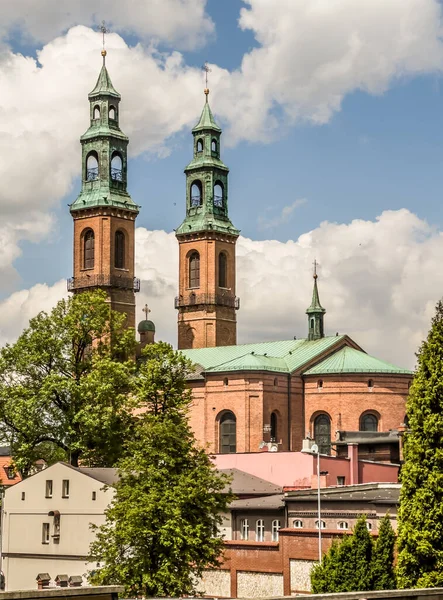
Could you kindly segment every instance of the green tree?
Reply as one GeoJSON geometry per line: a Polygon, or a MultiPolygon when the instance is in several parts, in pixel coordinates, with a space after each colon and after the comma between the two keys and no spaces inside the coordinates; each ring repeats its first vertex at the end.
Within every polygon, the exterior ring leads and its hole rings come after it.
{"type": "Polygon", "coordinates": [[[313,593],[331,593],[361,591],[371,591],[371,566],[373,543],[366,524],[366,518],[363,514],[357,522],[351,535],[344,536],[340,542],[335,542],[324,556],[321,565],[317,565],[311,572],[311,585],[313,593]]]}
{"type": "Polygon", "coordinates": [[[396,536],[391,524],[390,518],[387,514],[380,522],[378,537],[374,545],[371,570],[371,580],[372,582],[371,589],[376,590],[389,590],[396,589],[396,578],[394,566],[394,556],[396,536]]]}
{"type": "Polygon", "coordinates": [[[404,451],[405,460],[401,473],[402,490],[400,496],[398,539],[399,554],[397,575],[400,588],[443,586],[443,304],[439,301],[427,338],[422,344],[417,355],[418,361],[417,370],[410,391],[407,403],[408,432],[405,436],[404,451]]]}
{"type": "Polygon", "coordinates": [[[140,407],[145,410],[139,416],[140,422],[126,457],[119,462],[119,481],[116,485],[114,499],[106,512],[106,523],[97,530],[96,541],[91,545],[90,560],[105,564],[89,576],[94,584],[124,584],[127,596],[176,596],[194,593],[197,579],[204,569],[218,567],[223,542],[216,530],[221,523],[221,513],[225,512],[233,496],[225,492],[229,480],[216,472],[208,455],[198,447],[188,423],[187,412],[191,397],[186,387],[186,376],[192,366],[181,353],[174,352],[169,344],[159,343],[145,348],[144,357],[137,379],[136,397],[140,407]]]}
{"type": "Polygon", "coordinates": [[[15,343],[7,345],[0,350],[0,441],[11,446],[16,468],[26,477],[36,459],[43,459],[50,463],[64,459],[77,467],[81,457],[81,463],[92,466],[112,466],[122,454],[122,443],[133,425],[130,392],[135,364],[132,359],[134,348],[134,334],[132,330],[124,330],[125,315],[110,310],[104,291],[83,293],[59,302],[50,314],[43,312],[34,317],[15,343]]]}

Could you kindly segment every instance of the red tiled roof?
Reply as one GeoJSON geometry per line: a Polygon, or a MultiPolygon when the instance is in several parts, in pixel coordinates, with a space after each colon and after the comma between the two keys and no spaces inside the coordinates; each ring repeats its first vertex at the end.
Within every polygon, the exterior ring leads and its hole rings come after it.
{"type": "Polygon", "coordinates": [[[13,478],[8,478],[8,467],[12,466],[12,456],[0,456],[0,485],[5,486],[11,486],[21,481],[22,480],[21,476],[18,472],[14,472],[13,478]]]}

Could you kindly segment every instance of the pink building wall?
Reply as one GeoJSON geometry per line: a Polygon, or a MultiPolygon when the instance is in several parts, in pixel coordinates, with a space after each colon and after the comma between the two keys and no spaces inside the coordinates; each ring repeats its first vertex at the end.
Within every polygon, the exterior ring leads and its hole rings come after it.
{"type": "MultiPolygon", "coordinates": [[[[317,457],[310,454],[299,452],[267,452],[257,453],[220,454],[213,457],[213,461],[218,469],[227,469],[234,468],[248,473],[283,487],[308,488],[317,487],[317,457]]],[[[375,463],[367,461],[358,461],[358,465],[354,462],[356,454],[351,453],[351,458],[339,458],[322,455],[320,457],[320,471],[327,471],[329,475],[321,477],[321,486],[325,487],[337,485],[337,477],[344,477],[346,485],[361,483],[372,483],[377,482],[398,483],[398,466],[384,463],[375,463]]]]}

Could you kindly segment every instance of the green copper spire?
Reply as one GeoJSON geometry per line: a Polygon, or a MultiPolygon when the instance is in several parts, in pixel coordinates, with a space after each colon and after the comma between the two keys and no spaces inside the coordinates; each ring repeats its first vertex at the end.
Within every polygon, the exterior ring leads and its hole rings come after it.
{"type": "Polygon", "coordinates": [[[185,169],[187,189],[186,210],[186,216],[183,222],[176,231],[177,235],[191,234],[196,232],[211,231],[232,235],[237,237],[240,231],[234,227],[228,216],[228,176],[229,170],[220,157],[220,141],[222,130],[216,123],[209,105],[208,98],[209,90],[205,88],[206,101],[199,121],[192,131],[194,139],[194,158],[185,169]]]}
{"type": "Polygon", "coordinates": [[[314,260],[314,284],[311,305],[306,311],[308,318],[308,326],[309,330],[308,339],[313,340],[319,339],[324,337],[324,315],[326,311],[321,305],[319,295],[317,281],[318,277],[317,272],[318,263],[314,260]]]}
{"type": "Polygon", "coordinates": [[[114,207],[138,213],[138,207],[133,201],[127,191],[127,148],[129,140],[119,127],[119,105],[121,96],[114,88],[105,64],[106,50],[102,50],[103,64],[95,87],[88,96],[90,105],[90,127],[80,139],[82,147],[82,188],[78,197],[70,207],[71,213],[75,211],[95,207],[114,207]]]}

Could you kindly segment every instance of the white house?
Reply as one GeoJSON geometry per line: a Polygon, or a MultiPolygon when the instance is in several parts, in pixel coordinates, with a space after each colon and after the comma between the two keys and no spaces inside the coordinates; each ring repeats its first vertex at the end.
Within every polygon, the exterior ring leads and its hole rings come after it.
{"type": "Polygon", "coordinates": [[[112,499],[114,491],[111,486],[117,480],[117,471],[111,468],[75,468],[65,463],[57,463],[11,487],[6,491],[2,511],[2,570],[4,574],[7,591],[22,589],[35,589],[37,573],[49,573],[53,582],[59,574],[83,576],[96,565],[88,564],[86,559],[94,534],[90,527],[91,524],[100,525],[104,522],[104,510],[112,499]]]}

